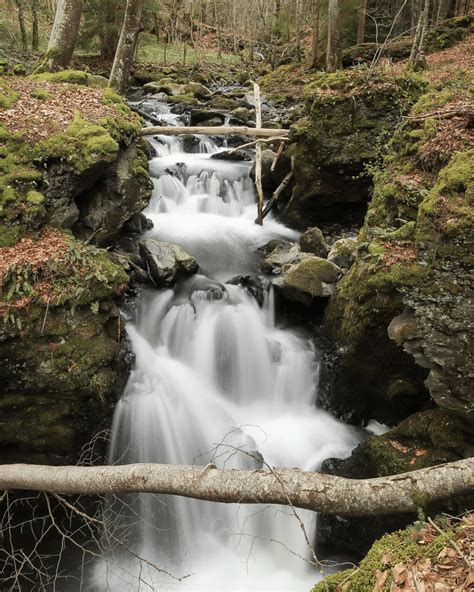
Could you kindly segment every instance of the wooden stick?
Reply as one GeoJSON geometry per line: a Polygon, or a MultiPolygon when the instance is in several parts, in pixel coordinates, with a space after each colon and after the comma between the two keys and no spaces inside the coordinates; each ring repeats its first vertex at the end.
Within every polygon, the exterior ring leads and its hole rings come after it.
{"type": "Polygon", "coordinates": [[[141,135],[151,135],[155,134],[162,135],[197,135],[201,134],[210,135],[241,135],[255,137],[273,138],[283,136],[285,137],[289,135],[289,130],[285,129],[281,129],[261,128],[261,124],[255,128],[244,126],[234,126],[226,127],[228,126],[202,127],[204,126],[190,127],[157,126],[142,128],[141,135]]]}
{"type": "Polygon", "coordinates": [[[273,194],[271,198],[265,207],[262,216],[263,220],[268,214],[277,202],[281,195],[288,185],[293,177],[293,172],[288,173],[273,194]]]}
{"type": "Polygon", "coordinates": [[[285,146],[284,141],[282,141],[275,156],[271,166],[271,172],[274,172],[279,159],[284,150],[285,146]]]}
{"type": "Polygon", "coordinates": [[[228,151],[230,152],[227,153],[231,154],[238,151],[246,148],[251,147],[259,143],[269,143],[277,141],[280,141],[281,143],[289,141],[289,138],[281,137],[274,137],[276,138],[259,139],[239,146],[228,151]]]}
{"type": "MultiPolygon", "coordinates": [[[[263,226],[263,215],[264,197],[262,183],[262,146],[259,141],[256,146],[255,173],[255,181],[257,190],[258,198],[257,216],[256,223],[263,226]]],[[[260,88],[258,84],[254,82],[254,93],[256,116],[256,128],[259,129],[262,127],[262,116],[260,92],[260,88]]]]}

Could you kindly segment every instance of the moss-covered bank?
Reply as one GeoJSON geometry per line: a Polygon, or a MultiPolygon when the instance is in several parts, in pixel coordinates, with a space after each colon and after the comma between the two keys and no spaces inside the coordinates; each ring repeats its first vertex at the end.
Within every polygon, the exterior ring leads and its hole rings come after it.
{"type": "Polygon", "coordinates": [[[151,193],[146,157],[139,143],[140,120],[115,93],[103,88],[100,80],[83,72],[67,71],[28,77],[5,77],[0,80],[0,270],[2,288],[0,295],[0,462],[14,461],[76,463],[82,447],[100,430],[109,426],[114,402],[123,388],[131,361],[124,338],[123,323],[115,302],[128,287],[129,279],[119,262],[105,250],[92,246],[109,244],[120,232],[125,223],[145,207],[151,193]]]}
{"type": "Polygon", "coordinates": [[[354,204],[368,201],[370,178],[365,172],[365,165],[378,157],[381,147],[393,130],[400,117],[418,97],[424,87],[424,82],[415,75],[407,74],[398,76],[388,73],[371,73],[363,68],[327,74],[319,74],[306,86],[304,92],[307,116],[292,126],[292,135],[295,142],[292,150],[295,185],[291,199],[283,212],[285,220],[298,227],[305,227],[334,217],[337,211],[339,219],[354,204]]]}

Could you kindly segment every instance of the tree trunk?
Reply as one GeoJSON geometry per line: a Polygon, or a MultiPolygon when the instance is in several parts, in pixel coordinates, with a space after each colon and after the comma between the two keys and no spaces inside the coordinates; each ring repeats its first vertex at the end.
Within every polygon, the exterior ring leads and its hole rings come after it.
{"type": "Polygon", "coordinates": [[[329,0],[328,5],[328,25],[327,44],[326,67],[326,72],[333,72],[337,70],[340,65],[341,59],[340,28],[340,0],[329,0]]]}
{"type": "Polygon", "coordinates": [[[25,24],[24,9],[23,0],[14,0],[17,7],[17,11],[19,27],[21,36],[22,46],[24,50],[28,50],[28,42],[25,24]]]}
{"type": "Polygon", "coordinates": [[[367,0],[359,0],[359,12],[357,38],[357,44],[364,43],[365,35],[366,18],[367,0]]]}
{"type": "Polygon", "coordinates": [[[419,17],[414,40],[408,64],[409,69],[413,70],[417,70],[425,66],[425,58],[424,53],[426,41],[426,35],[429,22],[430,0],[425,0],[424,5],[419,17]]]}
{"type": "Polygon", "coordinates": [[[39,21],[38,16],[39,4],[39,0],[31,0],[32,24],[32,48],[35,52],[39,50],[39,21]]]}
{"type": "Polygon", "coordinates": [[[129,77],[137,40],[139,33],[144,0],[127,0],[123,24],[109,80],[109,85],[114,87],[121,92],[125,90],[129,77]]]}
{"type": "Polygon", "coordinates": [[[319,39],[320,17],[320,0],[314,0],[313,15],[313,23],[312,46],[312,57],[311,64],[313,69],[316,69],[318,67],[319,57],[319,39]]]}
{"type": "Polygon", "coordinates": [[[220,470],[211,465],[206,467],[198,466],[147,464],[90,467],[26,465],[22,464],[0,465],[0,491],[23,490],[88,495],[132,493],[153,493],[177,495],[190,498],[227,503],[290,505],[319,512],[357,516],[380,515],[395,513],[415,513],[422,505],[459,496],[468,496],[474,494],[474,458],[455,462],[388,477],[360,480],[302,471],[298,469],[220,470]]]}
{"type": "Polygon", "coordinates": [[[82,0],[58,0],[53,27],[50,36],[48,46],[48,51],[51,55],[48,64],[50,71],[67,68],[70,63],[76,43],[79,29],[82,7],[82,0]]]}
{"type": "Polygon", "coordinates": [[[303,4],[303,0],[296,0],[296,21],[295,25],[296,29],[295,42],[295,48],[296,60],[299,61],[301,60],[301,36],[302,20],[303,4]]]}
{"type": "Polygon", "coordinates": [[[212,127],[200,126],[193,127],[155,126],[153,127],[146,127],[141,130],[142,135],[150,135],[154,134],[165,135],[194,135],[198,134],[215,135],[231,135],[235,134],[255,137],[270,138],[284,136],[288,136],[290,130],[286,129],[260,128],[255,128],[244,126],[216,126],[212,127]]]}
{"type": "Polygon", "coordinates": [[[439,0],[438,10],[437,12],[436,21],[437,23],[441,22],[447,18],[448,11],[450,7],[451,1],[452,0],[439,0]]]}
{"type": "Polygon", "coordinates": [[[220,17],[217,5],[217,0],[214,0],[214,13],[215,19],[216,35],[218,51],[218,58],[221,59],[222,51],[222,43],[220,29],[220,17]]]}

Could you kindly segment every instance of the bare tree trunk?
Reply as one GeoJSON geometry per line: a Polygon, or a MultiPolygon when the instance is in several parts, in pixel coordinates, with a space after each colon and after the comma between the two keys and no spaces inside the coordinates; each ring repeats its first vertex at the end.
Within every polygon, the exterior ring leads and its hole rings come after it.
{"type": "Polygon", "coordinates": [[[32,49],[37,52],[39,48],[39,21],[38,17],[39,5],[39,0],[31,0],[32,24],[32,49]]]}
{"type": "Polygon", "coordinates": [[[22,46],[24,50],[28,49],[28,42],[25,24],[24,6],[23,1],[25,0],[14,0],[17,8],[17,13],[20,32],[21,36],[22,46]]]}
{"type": "Polygon", "coordinates": [[[53,27],[50,36],[48,46],[48,50],[50,57],[48,64],[49,69],[52,70],[67,68],[71,60],[77,40],[81,16],[82,6],[82,0],[58,0],[53,27]]]}
{"type": "Polygon", "coordinates": [[[257,128],[242,126],[216,126],[212,127],[200,126],[193,127],[156,126],[152,127],[146,127],[141,130],[142,135],[150,135],[154,134],[167,135],[194,135],[198,134],[215,135],[229,135],[236,134],[254,137],[271,138],[283,136],[286,137],[289,133],[289,129],[257,128]]]}
{"type": "Polygon", "coordinates": [[[220,28],[220,15],[218,10],[217,1],[218,0],[214,0],[214,12],[215,18],[216,34],[218,50],[218,58],[221,59],[222,53],[222,44],[220,28]]]}
{"type": "MultiPolygon", "coordinates": [[[[262,184],[262,146],[260,142],[257,142],[256,148],[255,169],[255,181],[258,197],[257,216],[256,223],[263,226],[263,218],[264,196],[262,184]]],[[[260,88],[258,84],[254,82],[254,93],[256,117],[256,128],[262,128],[262,111],[260,93],[260,88]]]]}
{"type": "Polygon", "coordinates": [[[0,491],[15,490],[27,490],[71,494],[91,495],[147,492],[173,495],[225,503],[248,503],[289,505],[320,512],[359,516],[395,513],[416,512],[420,505],[454,497],[472,495],[474,491],[474,457],[464,460],[392,476],[365,480],[349,479],[323,474],[307,472],[298,469],[220,470],[211,465],[206,467],[196,466],[148,464],[91,467],[26,465],[22,464],[0,465],[0,491]]]}
{"type": "Polygon", "coordinates": [[[420,4],[422,0],[411,0],[411,24],[410,35],[412,39],[415,39],[416,34],[416,30],[420,15],[420,4]]]}
{"type": "Polygon", "coordinates": [[[414,70],[424,67],[425,63],[425,58],[424,54],[426,41],[426,35],[429,22],[430,0],[425,0],[424,5],[419,18],[417,26],[414,40],[408,64],[409,69],[414,70]]]}
{"type": "Polygon", "coordinates": [[[303,0],[296,0],[296,17],[295,22],[296,20],[295,28],[296,26],[295,46],[296,60],[299,61],[301,60],[301,36],[302,20],[303,4],[303,0]]]}
{"type": "Polygon", "coordinates": [[[450,4],[450,0],[439,0],[438,8],[436,17],[436,21],[437,23],[441,22],[446,19],[450,4]]]}
{"type": "Polygon", "coordinates": [[[319,57],[319,39],[320,17],[320,0],[314,0],[313,12],[313,23],[312,46],[312,57],[311,64],[314,69],[318,67],[319,57]]]}
{"type": "Polygon", "coordinates": [[[340,0],[329,0],[328,5],[328,33],[327,44],[326,67],[327,72],[334,72],[340,65],[340,56],[341,52],[340,37],[340,0]]]}
{"type": "Polygon", "coordinates": [[[109,85],[114,87],[121,92],[125,89],[128,82],[139,32],[144,0],[127,0],[123,24],[109,80],[109,85]]]}
{"type": "Polygon", "coordinates": [[[367,0],[359,0],[359,13],[357,37],[357,44],[363,43],[365,38],[366,14],[367,4],[367,0]]]}

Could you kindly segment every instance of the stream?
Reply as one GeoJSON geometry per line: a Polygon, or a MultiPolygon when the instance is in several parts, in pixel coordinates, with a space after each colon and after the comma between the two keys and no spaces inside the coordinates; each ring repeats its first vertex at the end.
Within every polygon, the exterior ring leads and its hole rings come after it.
{"type": "MultiPolygon", "coordinates": [[[[155,225],[143,237],[176,243],[198,259],[199,273],[170,289],[145,291],[138,299],[134,315],[128,321],[127,330],[137,361],[114,415],[109,463],[151,462],[196,465],[198,473],[210,462],[221,468],[260,468],[267,465],[318,470],[324,458],[348,456],[360,439],[358,433],[317,407],[319,355],[309,333],[276,323],[273,293],[267,279],[260,303],[249,291],[232,281],[237,276],[258,274],[262,253],[258,250],[272,239],[297,240],[298,234],[268,216],[262,228],[254,223],[257,202],[249,162],[212,159],[221,150],[212,139],[202,136],[188,153],[181,137],[157,136],[147,138],[157,155],[149,162],[154,184],[153,198],[144,213],[155,225]]],[[[280,590],[308,592],[320,576],[309,563],[310,555],[301,527],[290,508],[279,506],[242,506],[198,501],[171,496],[140,494],[111,499],[107,510],[109,519],[146,563],[117,553],[96,564],[91,588],[96,591],[135,592],[139,590],[221,591],[280,590]],[[173,575],[155,570],[154,565],[173,575]]],[[[314,544],[316,514],[298,510],[310,540],[314,544]]],[[[160,116],[170,124],[184,124],[166,105],[159,105],[160,116]]]]}

